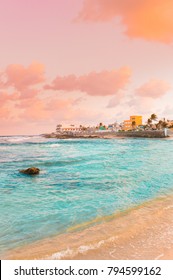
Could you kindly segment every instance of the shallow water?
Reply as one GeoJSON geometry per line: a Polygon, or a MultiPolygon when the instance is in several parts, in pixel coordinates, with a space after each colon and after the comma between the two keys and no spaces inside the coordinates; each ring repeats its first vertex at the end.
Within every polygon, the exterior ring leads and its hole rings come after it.
{"type": "Polygon", "coordinates": [[[77,229],[79,224],[90,225],[90,221],[99,221],[99,217],[103,217],[117,212],[126,210],[134,206],[154,198],[171,193],[173,190],[173,173],[172,169],[173,163],[173,141],[164,139],[79,139],[68,140],[46,139],[38,137],[19,136],[21,137],[0,137],[0,211],[1,215],[0,224],[0,251],[4,252],[7,250],[28,244],[41,239],[77,229]],[[41,169],[40,175],[31,177],[18,173],[18,170],[26,168],[31,166],[35,166],[41,169]]]}

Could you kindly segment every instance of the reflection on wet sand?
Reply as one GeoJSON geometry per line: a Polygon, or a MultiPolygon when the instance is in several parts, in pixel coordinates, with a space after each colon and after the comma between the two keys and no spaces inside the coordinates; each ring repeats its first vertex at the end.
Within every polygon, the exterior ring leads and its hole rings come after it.
{"type": "Polygon", "coordinates": [[[169,196],[169,197],[157,199],[143,204],[128,211],[109,216],[90,222],[90,228],[88,224],[78,225],[76,228],[70,229],[68,233],[57,236],[34,243],[8,252],[8,254],[0,258],[3,259],[173,259],[173,196],[169,196]]]}

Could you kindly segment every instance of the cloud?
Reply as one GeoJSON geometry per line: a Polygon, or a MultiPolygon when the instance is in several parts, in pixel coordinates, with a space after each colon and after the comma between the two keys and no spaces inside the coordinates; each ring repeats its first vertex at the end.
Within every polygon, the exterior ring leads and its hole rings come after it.
{"type": "Polygon", "coordinates": [[[149,97],[153,98],[153,99],[162,97],[163,96],[168,92],[171,87],[167,82],[160,80],[150,80],[150,81],[144,84],[140,87],[136,89],[135,94],[142,97],[149,97]]]}
{"type": "Polygon", "coordinates": [[[25,99],[27,100],[32,99],[39,95],[41,91],[38,89],[39,90],[35,89],[31,88],[32,89],[24,89],[24,90],[20,92],[20,99],[25,99]]]}
{"type": "Polygon", "coordinates": [[[51,117],[50,116],[49,112],[46,109],[46,105],[44,101],[39,99],[34,99],[29,105],[27,104],[28,106],[24,106],[24,104],[20,104],[22,105],[21,108],[24,109],[22,113],[20,114],[20,118],[30,121],[34,121],[45,120],[51,117]]]}
{"type": "Polygon", "coordinates": [[[54,99],[56,98],[52,99],[51,100],[46,102],[46,109],[50,111],[61,111],[65,109],[65,110],[67,109],[68,110],[71,106],[73,102],[72,100],[68,99],[54,99]]]}
{"type": "Polygon", "coordinates": [[[173,110],[173,106],[172,105],[170,106],[169,104],[167,107],[166,105],[166,109],[165,107],[162,113],[162,115],[166,116],[165,115],[167,116],[168,114],[169,118],[170,116],[172,120],[173,110]]]}
{"type": "Polygon", "coordinates": [[[0,94],[0,105],[1,107],[10,101],[16,101],[19,96],[20,95],[16,92],[10,94],[6,92],[1,91],[0,94]]]}
{"type": "MultiPolygon", "coordinates": [[[[44,74],[44,67],[42,64],[34,62],[27,67],[19,64],[12,64],[7,66],[5,70],[0,72],[0,86],[1,90],[0,95],[1,117],[4,118],[18,118],[18,116],[22,116],[21,114],[30,107],[34,111],[35,109],[36,113],[35,114],[42,116],[42,112],[44,108],[43,102],[39,99],[40,89],[35,88],[41,83],[45,81],[44,74]]],[[[32,112],[31,117],[34,115],[32,112]]],[[[31,109],[30,112],[31,114],[31,109]]]]}
{"type": "Polygon", "coordinates": [[[0,75],[0,84],[1,88],[13,87],[17,90],[22,91],[39,84],[45,81],[44,72],[44,65],[39,63],[34,62],[27,67],[25,67],[22,65],[18,64],[14,64],[8,65],[5,71],[1,72],[0,75]]]}
{"type": "Polygon", "coordinates": [[[73,100],[73,105],[76,106],[80,104],[80,103],[85,101],[87,99],[83,97],[79,97],[73,100]]]}
{"type": "Polygon", "coordinates": [[[172,15],[173,7],[173,0],[121,0],[84,0],[83,7],[77,16],[76,20],[91,21],[107,21],[111,20],[115,18],[120,18],[122,23],[125,27],[125,34],[132,38],[141,38],[149,40],[153,40],[162,42],[169,43],[173,42],[173,19],[172,15]]]}
{"type": "Polygon", "coordinates": [[[20,99],[19,103],[17,104],[16,105],[16,109],[20,114],[20,118],[24,119],[28,121],[36,122],[37,121],[47,120],[57,117],[64,116],[66,112],[71,112],[73,108],[72,107],[72,101],[70,100],[66,100],[54,98],[45,97],[47,98],[42,99],[38,96],[32,98],[28,99],[20,99]]]}
{"type": "Polygon", "coordinates": [[[151,80],[146,83],[142,85],[138,88],[130,95],[127,97],[127,101],[126,104],[130,110],[130,114],[141,114],[145,116],[146,117],[150,115],[155,112],[162,111],[160,107],[160,98],[164,97],[167,93],[171,87],[168,83],[162,80],[151,80]]]}
{"type": "Polygon", "coordinates": [[[107,108],[112,108],[117,107],[120,103],[120,102],[124,96],[124,94],[121,90],[116,96],[110,99],[108,103],[107,108]]]}
{"type": "MultiPolygon", "coordinates": [[[[1,129],[0,133],[5,133],[9,130],[9,134],[19,132],[21,127],[22,131],[32,131],[32,127],[36,134],[38,132],[36,127],[52,129],[55,124],[60,122],[95,123],[96,119],[102,119],[104,114],[103,110],[97,111],[91,102],[90,96],[100,96],[104,104],[105,96],[113,96],[119,99],[124,95],[123,90],[129,82],[131,77],[131,70],[127,66],[116,70],[96,72],[92,72],[85,75],[78,76],[74,75],[68,75],[63,77],[59,76],[54,79],[51,84],[43,87],[43,82],[45,85],[44,67],[42,64],[36,63],[32,63],[28,67],[18,64],[9,64],[4,71],[0,71],[0,116],[2,120],[0,125],[1,129]],[[67,92],[70,94],[63,96],[55,93],[54,90],[67,92]],[[74,95],[70,93],[73,91],[77,91],[74,95]],[[81,92],[88,94],[83,96],[81,92]],[[50,89],[49,93],[46,89],[50,89]]],[[[92,102],[99,102],[97,98],[92,98],[92,102]]]]}
{"type": "Polygon", "coordinates": [[[151,115],[152,112],[155,111],[156,106],[155,102],[156,103],[154,99],[150,97],[136,96],[138,97],[132,97],[131,99],[127,104],[131,113],[129,114],[144,115],[142,114],[147,115],[145,114],[151,115]]]}
{"type": "MultiPolygon", "coordinates": [[[[20,95],[16,92],[12,93],[9,93],[5,91],[1,91],[0,94],[0,116],[3,121],[5,120],[3,119],[9,119],[13,117],[14,105],[19,96],[20,95]]],[[[17,113],[16,111],[16,115],[17,117],[17,113]]]]}
{"type": "Polygon", "coordinates": [[[10,114],[10,111],[7,107],[3,106],[2,108],[1,106],[0,114],[0,118],[5,119],[7,119],[10,114]]]}
{"type": "Polygon", "coordinates": [[[69,122],[78,121],[78,122],[82,121],[93,120],[98,113],[92,111],[91,109],[87,108],[76,108],[73,103],[74,103],[74,99],[64,99],[52,98],[50,101],[49,98],[41,99],[36,98],[32,100],[31,101],[30,99],[28,104],[27,100],[22,100],[22,102],[15,108],[20,108],[20,116],[19,114],[20,119],[27,121],[28,123],[32,122],[33,123],[39,123],[44,121],[47,123],[54,121],[52,122],[69,122]]]}
{"type": "Polygon", "coordinates": [[[95,96],[103,96],[112,95],[116,94],[119,90],[124,88],[129,82],[131,75],[131,71],[128,67],[124,67],[117,70],[108,71],[96,72],[92,72],[86,75],[80,76],[70,75],[62,77],[61,76],[57,76],[55,80],[54,79],[51,85],[45,85],[44,89],[60,90],[67,91],[79,91],[87,93],[88,95],[95,96]]]}
{"type": "Polygon", "coordinates": [[[117,70],[94,72],[79,76],[73,75],[63,76],[65,77],[58,76],[50,85],[46,85],[42,91],[42,84],[45,80],[44,75],[44,68],[43,64],[33,63],[26,67],[19,64],[12,64],[7,66],[5,70],[0,72],[0,89],[1,87],[0,95],[1,117],[5,122],[5,119],[9,119],[13,122],[20,120],[35,123],[45,122],[57,119],[60,121],[79,120],[90,120],[99,114],[91,111],[93,109],[85,107],[84,101],[87,101],[87,97],[80,96],[79,91],[87,93],[90,96],[115,96],[119,101],[123,96],[122,89],[128,84],[131,76],[131,70],[126,67],[121,68],[117,70]],[[56,90],[62,90],[67,92],[78,91],[78,94],[69,98],[59,97],[52,92],[49,93],[44,91],[45,89],[56,90]],[[82,102],[82,109],[79,107],[82,102]]]}

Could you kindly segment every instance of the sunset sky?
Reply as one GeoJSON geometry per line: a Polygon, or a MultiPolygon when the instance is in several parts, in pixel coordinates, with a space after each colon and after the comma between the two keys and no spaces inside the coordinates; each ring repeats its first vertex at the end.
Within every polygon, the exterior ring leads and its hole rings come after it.
{"type": "Polygon", "coordinates": [[[1,15],[0,20],[0,35],[1,39],[0,48],[0,135],[36,134],[55,131],[57,123],[72,124],[90,124],[120,122],[132,115],[142,115],[144,120],[154,112],[161,118],[173,119],[173,4],[173,0],[59,0],[0,0],[1,15]]]}

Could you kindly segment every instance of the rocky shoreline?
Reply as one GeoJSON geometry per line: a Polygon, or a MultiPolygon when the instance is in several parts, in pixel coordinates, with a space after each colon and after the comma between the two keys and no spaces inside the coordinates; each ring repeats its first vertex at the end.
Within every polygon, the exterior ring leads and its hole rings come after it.
{"type": "Polygon", "coordinates": [[[169,135],[166,135],[164,131],[165,130],[148,130],[144,131],[124,131],[114,132],[110,131],[100,132],[88,132],[72,133],[74,132],[68,133],[56,133],[42,134],[43,137],[47,138],[66,139],[97,139],[95,138],[101,139],[105,139],[124,138],[129,138],[127,137],[136,138],[162,138],[169,137],[169,135]]]}
{"type": "Polygon", "coordinates": [[[76,134],[64,134],[66,133],[59,134],[51,133],[49,134],[43,134],[42,136],[46,138],[50,138],[63,139],[97,139],[95,138],[100,139],[108,139],[117,138],[119,137],[115,134],[117,133],[103,133],[99,134],[101,133],[85,134],[87,133],[83,134],[82,133],[76,134]]]}

